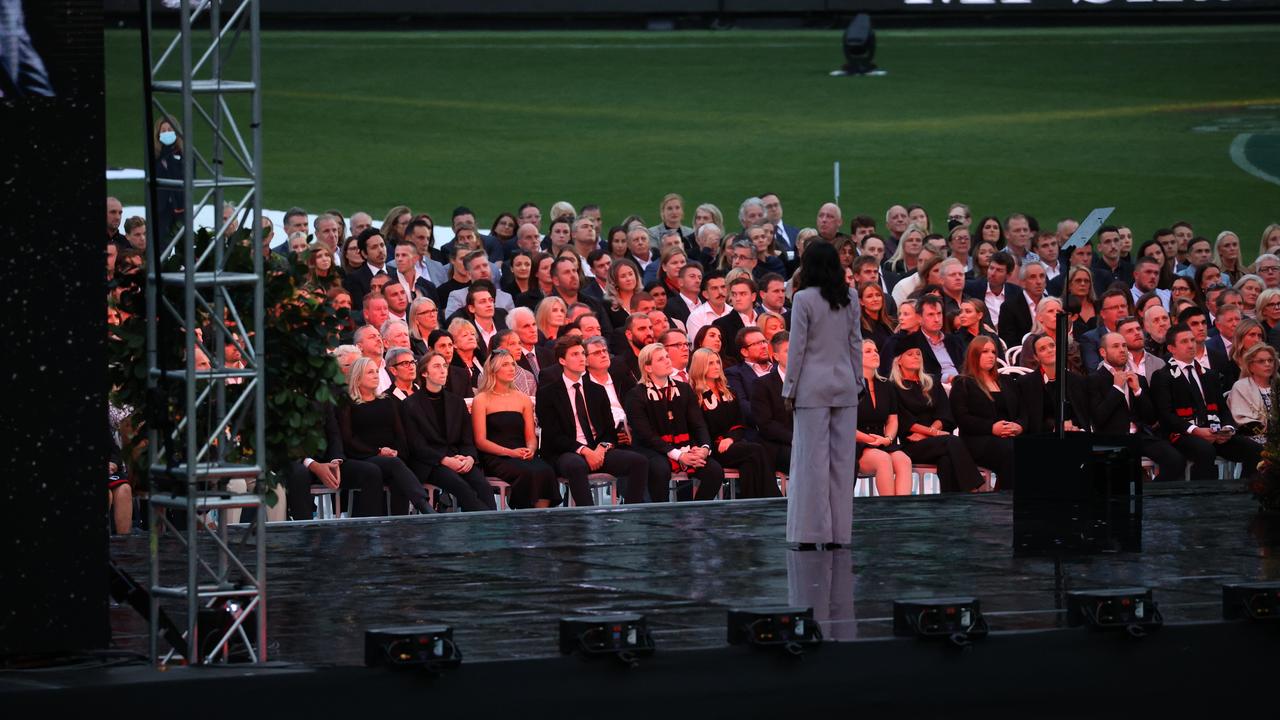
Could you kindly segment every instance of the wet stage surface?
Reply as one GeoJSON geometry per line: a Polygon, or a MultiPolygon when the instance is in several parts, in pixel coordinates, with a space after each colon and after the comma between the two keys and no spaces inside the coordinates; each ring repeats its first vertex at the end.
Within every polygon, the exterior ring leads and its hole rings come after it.
{"type": "MultiPolygon", "coordinates": [[[[1280,532],[1257,516],[1255,502],[1235,484],[1147,486],[1141,531],[1142,551],[1069,556],[1064,558],[1014,556],[1012,499],[1004,494],[857,499],[855,503],[852,550],[794,552],[784,543],[785,500],[666,504],[612,509],[564,509],[281,524],[267,528],[270,659],[355,666],[363,663],[363,630],[378,626],[429,623],[450,624],[468,662],[557,655],[557,619],[565,614],[630,612],[646,614],[658,648],[714,648],[725,643],[725,611],[732,607],[786,604],[813,606],[828,639],[853,640],[891,636],[893,600],[897,598],[966,595],[978,596],[993,631],[1065,627],[1061,591],[1099,587],[1150,586],[1167,623],[1220,620],[1223,581],[1280,578],[1280,532]]],[[[146,624],[126,606],[111,610],[116,646],[145,651],[146,624]]],[[[147,574],[146,537],[113,538],[112,557],[144,584],[147,574]]],[[[169,539],[160,544],[177,559],[179,543],[169,539]]]]}

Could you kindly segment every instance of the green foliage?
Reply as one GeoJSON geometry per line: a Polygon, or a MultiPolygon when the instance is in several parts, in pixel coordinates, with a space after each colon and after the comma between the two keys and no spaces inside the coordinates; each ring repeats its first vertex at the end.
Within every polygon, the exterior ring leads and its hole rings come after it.
{"type": "MultiPolygon", "coordinates": [[[[336,311],[324,301],[324,294],[304,285],[305,268],[287,263],[273,254],[264,261],[264,350],[266,361],[266,482],[258,484],[260,493],[275,485],[289,461],[319,453],[325,439],[323,404],[334,400],[333,387],[342,383],[341,371],[326,350],[334,345],[347,311],[336,311]]],[[[145,479],[145,440],[155,410],[163,409],[172,420],[180,417],[185,397],[182,382],[164,383],[149,397],[146,390],[146,332],[145,277],[141,274],[117,278],[117,305],[125,320],[113,328],[107,343],[114,402],[134,409],[130,419],[135,432],[126,438],[126,456],[135,457],[134,478],[145,479]]],[[[256,453],[251,425],[253,413],[247,412],[225,434],[224,459],[251,459],[256,453]]],[[[182,351],[184,338],[162,309],[159,315],[169,330],[158,337],[158,356],[164,367],[176,369],[186,367],[182,351]]],[[[252,273],[253,263],[247,230],[241,230],[226,241],[224,270],[235,273],[252,273]]],[[[248,286],[231,287],[229,294],[245,323],[252,323],[253,293],[248,286]]],[[[258,331],[254,326],[238,327],[230,316],[224,319],[228,331],[252,343],[258,331]]],[[[204,312],[199,320],[210,359],[217,355],[209,346],[211,317],[204,312]]],[[[206,228],[196,233],[197,255],[214,239],[206,228]]],[[[165,291],[171,302],[181,308],[181,289],[171,288],[165,291]]],[[[245,385],[228,385],[228,407],[245,385]]],[[[180,272],[180,262],[171,259],[162,270],[180,272]]]]}

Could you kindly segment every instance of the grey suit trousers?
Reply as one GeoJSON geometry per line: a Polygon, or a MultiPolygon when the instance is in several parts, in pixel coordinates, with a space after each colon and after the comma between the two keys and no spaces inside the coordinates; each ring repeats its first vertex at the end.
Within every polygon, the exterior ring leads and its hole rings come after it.
{"type": "Polygon", "coordinates": [[[849,548],[824,552],[787,552],[788,587],[788,604],[794,607],[812,607],[814,619],[819,623],[825,640],[844,641],[856,640],[858,635],[855,613],[852,556],[849,548]]]}
{"type": "Polygon", "coordinates": [[[788,487],[787,541],[793,543],[838,543],[844,545],[851,543],[852,501],[856,470],[855,444],[857,421],[857,407],[795,407],[792,455],[788,487]]]}

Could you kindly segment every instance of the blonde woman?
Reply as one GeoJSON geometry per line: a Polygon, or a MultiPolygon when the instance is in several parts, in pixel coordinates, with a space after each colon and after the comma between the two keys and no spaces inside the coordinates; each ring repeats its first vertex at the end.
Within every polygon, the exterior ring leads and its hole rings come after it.
{"type": "Polygon", "coordinates": [[[410,333],[410,348],[414,353],[415,357],[421,357],[427,353],[429,349],[427,343],[431,333],[439,329],[439,312],[435,301],[426,297],[420,297],[411,303],[408,314],[410,333]]]}
{"type": "Polygon", "coordinates": [[[514,388],[516,361],[507,350],[496,350],[484,365],[483,383],[473,402],[471,413],[475,445],[480,452],[486,472],[509,483],[511,487],[509,501],[513,508],[547,508],[561,503],[555,470],[538,456],[532,399],[514,388]]]}
{"type": "Polygon", "coordinates": [[[567,307],[561,298],[552,296],[545,298],[538,303],[535,313],[535,320],[539,333],[539,344],[549,345],[555,341],[558,336],[560,328],[567,322],[567,307]]]}
{"type": "Polygon", "coordinates": [[[479,335],[474,325],[468,320],[461,318],[455,318],[448,327],[448,331],[453,340],[453,346],[454,350],[451,363],[456,366],[461,368],[468,373],[471,387],[476,387],[484,367],[485,351],[479,344],[479,335]]]}
{"type": "Polygon", "coordinates": [[[881,360],[878,345],[873,339],[864,338],[862,345],[863,388],[859,397],[856,437],[858,472],[873,476],[878,496],[910,495],[912,480],[911,460],[896,442],[899,424],[893,386],[877,373],[881,360]]]}
{"type": "Polygon", "coordinates": [[[1277,373],[1277,350],[1266,343],[1257,343],[1244,352],[1240,358],[1242,376],[1232,387],[1227,396],[1228,409],[1238,424],[1238,431],[1247,438],[1259,444],[1266,443],[1269,419],[1272,414],[1275,401],[1272,395],[1272,389],[1277,373]]]}
{"type": "Polygon", "coordinates": [[[895,251],[888,261],[890,271],[902,276],[906,276],[916,271],[917,263],[920,253],[924,246],[924,238],[927,232],[917,225],[912,224],[907,227],[900,237],[895,251]]]}
{"type": "Polygon", "coordinates": [[[388,395],[377,393],[381,371],[379,365],[370,358],[361,357],[352,364],[349,375],[346,402],[341,403],[338,410],[338,420],[345,452],[350,459],[361,460],[377,466],[391,495],[391,514],[399,515],[406,514],[411,503],[422,514],[433,512],[425,490],[400,456],[407,446],[397,400],[388,395]]]}
{"type": "Polygon", "coordinates": [[[780,497],[773,463],[763,445],[746,440],[746,426],[738,401],[728,386],[720,357],[710,349],[699,349],[692,355],[689,375],[693,391],[698,400],[711,441],[711,456],[724,467],[737,469],[739,473],[739,496],[747,498],[780,497]]]}

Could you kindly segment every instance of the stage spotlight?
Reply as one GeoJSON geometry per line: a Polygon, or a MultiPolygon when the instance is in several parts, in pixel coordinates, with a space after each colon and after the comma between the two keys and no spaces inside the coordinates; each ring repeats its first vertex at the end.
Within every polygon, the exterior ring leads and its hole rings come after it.
{"type": "Polygon", "coordinates": [[[1223,585],[1223,620],[1239,620],[1244,619],[1267,622],[1280,620],[1280,582],[1251,582],[1227,584],[1223,585]]]}
{"type": "Polygon", "coordinates": [[[746,644],[756,648],[781,649],[793,655],[802,655],[806,647],[818,647],[823,640],[819,624],[813,618],[813,608],[772,607],[770,608],[734,609],[729,611],[727,622],[727,638],[730,645],[746,644]]]}
{"type": "Polygon", "coordinates": [[[462,653],[453,640],[452,627],[441,625],[416,625],[365,630],[365,666],[370,667],[382,666],[406,669],[422,669],[432,673],[457,667],[461,663],[462,653]]]}
{"type": "Polygon", "coordinates": [[[1146,588],[1123,588],[1115,589],[1072,591],[1067,593],[1068,626],[1075,627],[1085,625],[1098,630],[1125,630],[1135,637],[1141,637],[1149,629],[1156,629],[1164,623],[1150,590],[1146,588]]]}
{"type": "Polygon", "coordinates": [[[651,655],[656,648],[643,615],[620,614],[605,616],[575,616],[561,618],[559,622],[560,641],[559,645],[561,653],[567,655],[577,652],[585,658],[611,656],[628,665],[637,666],[639,657],[651,655]]]}
{"type": "Polygon", "coordinates": [[[988,633],[988,626],[981,612],[979,600],[971,597],[898,600],[894,602],[894,635],[907,637],[912,636],[928,639],[946,638],[956,645],[968,645],[971,641],[985,637],[988,633]]]}
{"type": "Polygon", "coordinates": [[[875,43],[875,35],[869,15],[860,12],[854,18],[844,32],[842,39],[842,47],[846,62],[841,69],[831,72],[831,76],[866,75],[879,76],[887,73],[874,65],[875,43]]]}

